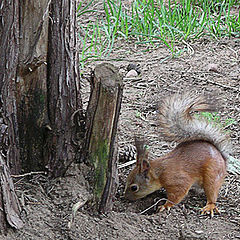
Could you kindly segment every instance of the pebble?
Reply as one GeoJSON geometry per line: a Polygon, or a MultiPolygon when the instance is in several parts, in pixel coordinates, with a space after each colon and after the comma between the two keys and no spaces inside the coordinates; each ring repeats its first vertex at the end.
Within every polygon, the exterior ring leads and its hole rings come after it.
{"type": "Polygon", "coordinates": [[[138,75],[138,74],[136,70],[133,69],[131,70],[126,74],[126,78],[131,78],[139,76],[138,75]]]}
{"type": "Polygon", "coordinates": [[[208,71],[210,71],[217,72],[218,74],[219,70],[219,65],[217,64],[212,63],[214,64],[209,64],[208,67],[208,71]]]}

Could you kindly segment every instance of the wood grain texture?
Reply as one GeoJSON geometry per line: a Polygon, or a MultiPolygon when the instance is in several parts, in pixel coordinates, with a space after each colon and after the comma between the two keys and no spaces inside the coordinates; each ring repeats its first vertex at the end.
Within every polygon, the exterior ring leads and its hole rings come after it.
{"type": "Polygon", "coordinates": [[[75,160],[76,148],[72,141],[75,129],[71,121],[72,116],[78,111],[82,109],[82,105],[80,93],[80,81],[78,67],[78,54],[76,50],[76,0],[66,1],[52,0],[50,7],[49,38],[48,47],[48,78],[47,82],[48,114],[51,131],[48,132],[48,136],[46,153],[48,161],[48,167],[50,174],[54,177],[63,175],[66,171],[69,165],[75,160]]]}
{"type": "Polygon", "coordinates": [[[0,72],[0,187],[0,232],[5,233],[9,225],[17,229],[22,227],[23,223],[20,216],[20,207],[15,191],[12,179],[10,173],[10,168],[13,173],[17,173],[20,169],[20,164],[19,159],[20,155],[19,148],[19,142],[17,118],[17,111],[15,95],[16,89],[15,81],[19,54],[19,6],[18,1],[8,1],[4,0],[1,1],[0,14],[1,18],[0,25],[0,72]]]}
{"type": "Polygon", "coordinates": [[[110,210],[112,207],[112,203],[118,182],[117,173],[117,168],[116,166],[118,157],[116,140],[117,126],[121,105],[123,86],[121,77],[118,73],[118,69],[110,64],[104,63],[96,66],[91,83],[92,90],[86,116],[86,126],[87,132],[86,137],[85,148],[88,153],[88,158],[94,169],[94,193],[97,207],[100,212],[104,212],[110,210]]]}

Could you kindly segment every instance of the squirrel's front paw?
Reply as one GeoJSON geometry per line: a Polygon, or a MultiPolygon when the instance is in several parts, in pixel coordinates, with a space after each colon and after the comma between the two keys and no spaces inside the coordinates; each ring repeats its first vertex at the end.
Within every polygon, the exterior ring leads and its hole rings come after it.
{"type": "Polygon", "coordinates": [[[201,215],[206,214],[210,214],[211,217],[215,216],[214,215],[214,211],[215,209],[216,213],[220,214],[219,210],[218,209],[214,203],[207,203],[205,207],[201,209],[201,215]]]}
{"type": "Polygon", "coordinates": [[[165,209],[169,211],[171,207],[172,206],[169,206],[165,204],[163,205],[158,207],[158,212],[161,212],[165,210],[165,209]]]}

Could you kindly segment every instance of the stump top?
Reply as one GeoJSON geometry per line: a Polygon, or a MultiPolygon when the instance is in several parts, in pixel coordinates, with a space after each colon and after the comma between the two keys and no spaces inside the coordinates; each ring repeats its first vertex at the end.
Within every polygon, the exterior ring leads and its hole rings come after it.
{"type": "Polygon", "coordinates": [[[94,73],[96,80],[96,81],[100,81],[100,78],[103,86],[108,87],[113,87],[113,88],[119,85],[119,84],[122,85],[122,78],[119,73],[118,69],[113,65],[109,63],[101,63],[95,67],[94,73]]]}

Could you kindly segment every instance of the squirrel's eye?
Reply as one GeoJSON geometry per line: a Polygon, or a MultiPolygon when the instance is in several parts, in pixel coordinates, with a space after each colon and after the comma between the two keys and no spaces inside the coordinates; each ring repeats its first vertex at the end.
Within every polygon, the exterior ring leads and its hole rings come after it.
{"type": "Polygon", "coordinates": [[[130,186],[131,191],[133,192],[137,192],[139,189],[138,185],[136,184],[134,184],[130,186]]]}

